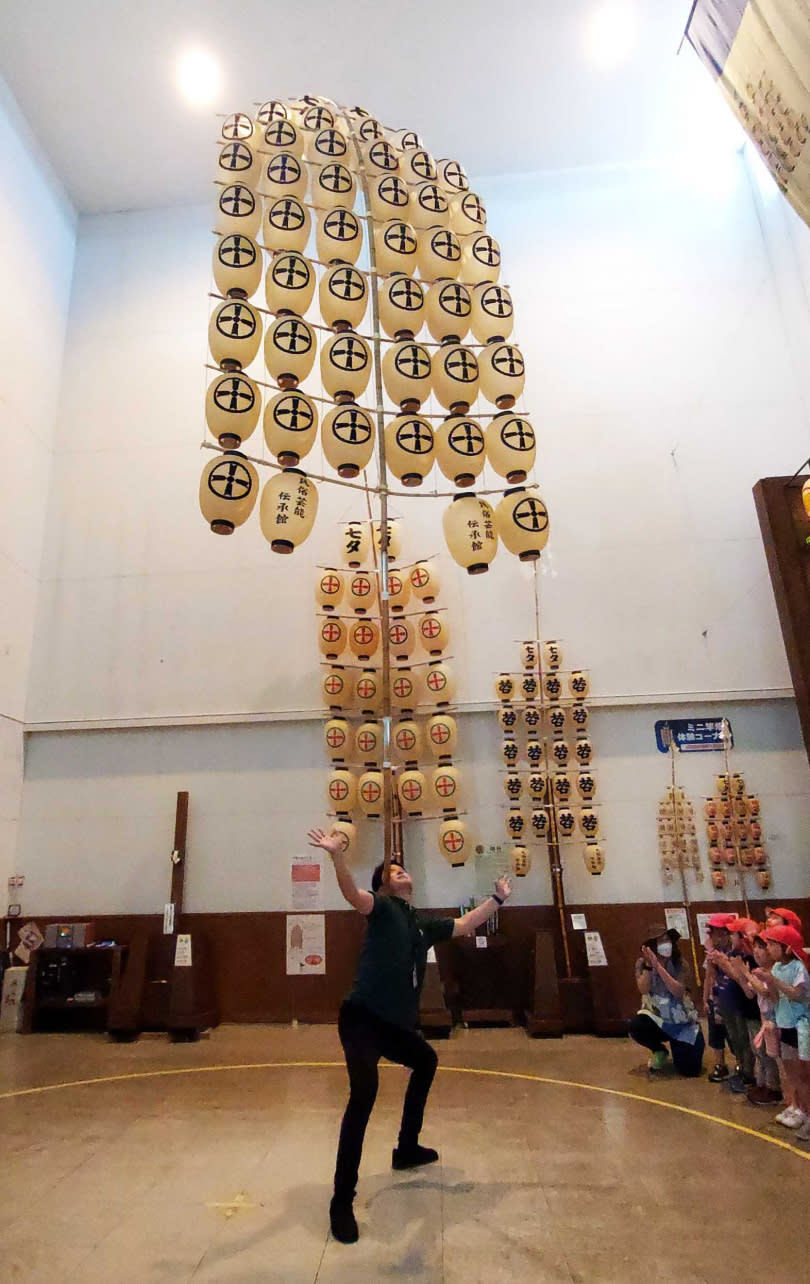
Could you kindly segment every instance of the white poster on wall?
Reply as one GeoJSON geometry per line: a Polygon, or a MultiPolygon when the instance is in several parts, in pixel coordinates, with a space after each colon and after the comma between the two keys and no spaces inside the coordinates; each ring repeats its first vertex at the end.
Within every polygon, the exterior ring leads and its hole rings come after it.
{"type": "Polygon", "coordinates": [[[324,975],[326,970],[325,949],[325,914],[288,914],[286,918],[286,975],[324,975]]]}
{"type": "Polygon", "coordinates": [[[323,909],[322,884],[322,868],[320,862],[309,855],[294,855],[291,866],[291,888],[290,905],[293,910],[304,911],[317,911],[323,909]]]}
{"type": "Polygon", "coordinates": [[[711,916],[710,914],[700,913],[696,915],[699,943],[705,946],[708,930],[708,921],[711,916]]]}
{"type": "Polygon", "coordinates": [[[690,936],[688,914],[685,907],[665,908],[665,919],[667,928],[676,930],[682,939],[688,940],[690,936]]]}
{"type": "Polygon", "coordinates": [[[600,933],[593,931],[586,931],[584,935],[585,939],[588,967],[607,966],[607,960],[603,944],[600,933]]]}

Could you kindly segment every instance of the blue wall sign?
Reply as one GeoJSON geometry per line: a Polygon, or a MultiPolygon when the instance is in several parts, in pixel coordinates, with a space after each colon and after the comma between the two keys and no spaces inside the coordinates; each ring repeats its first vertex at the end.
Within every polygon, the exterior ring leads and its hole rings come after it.
{"type": "Polygon", "coordinates": [[[683,752],[722,750],[724,746],[724,727],[728,738],[728,748],[733,747],[733,737],[730,724],[725,718],[713,718],[709,719],[690,719],[662,720],[655,723],[656,746],[663,754],[669,751],[669,731],[677,749],[683,752]]]}

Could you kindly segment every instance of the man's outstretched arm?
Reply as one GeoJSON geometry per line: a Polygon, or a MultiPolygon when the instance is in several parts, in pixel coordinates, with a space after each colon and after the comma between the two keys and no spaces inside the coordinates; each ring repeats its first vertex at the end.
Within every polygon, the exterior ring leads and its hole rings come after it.
{"type": "Polygon", "coordinates": [[[504,876],[496,880],[494,893],[479,906],[454,920],[453,937],[474,935],[477,927],[487,921],[511,895],[511,884],[508,878],[504,876]]]}
{"type": "Polygon", "coordinates": [[[309,845],[319,848],[327,852],[332,860],[339,888],[345,900],[354,908],[367,917],[374,907],[374,897],[369,891],[358,889],[345,861],[342,836],[332,833],[328,834],[320,828],[313,828],[308,833],[309,845]]]}

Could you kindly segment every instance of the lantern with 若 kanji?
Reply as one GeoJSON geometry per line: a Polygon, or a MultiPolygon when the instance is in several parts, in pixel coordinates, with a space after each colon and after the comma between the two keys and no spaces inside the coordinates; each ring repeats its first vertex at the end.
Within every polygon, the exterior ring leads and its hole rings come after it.
{"type": "Polygon", "coordinates": [[[513,699],[515,695],[515,684],[513,676],[508,673],[502,673],[498,675],[495,684],[495,693],[498,699],[502,701],[509,701],[513,699]]]}
{"type": "Polygon", "coordinates": [[[443,515],[443,529],[448,549],[456,562],[467,569],[468,574],[478,574],[486,571],[497,552],[498,544],[493,511],[486,499],[473,495],[456,496],[443,515]]]}
{"type": "Polygon", "coordinates": [[[321,441],[326,461],[344,478],[355,478],[370,461],[374,450],[375,438],[374,424],[369,412],[352,402],[345,402],[331,409],[324,419],[321,431],[321,441]]]}
{"type": "Polygon", "coordinates": [[[498,711],[497,717],[502,730],[507,735],[513,735],[517,727],[518,721],[518,712],[512,705],[504,704],[498,711]]]}
{"type": "Polygon", "coordinates": [[[260,509],[261,528],[273,551],[279,553],[290,553],[307,538],[311,531],[317,514],[318,494],[315,485],[304,473],[297,469],[285,469],[267,482],[262,493],[260,509]]]}
{"type": "Polygon", "coordinates": [[[199,495],[201,512],[215,534],[232,534],[234,529],[244,523],[251,514],[259,492],[259,484],[257,470],[242,453],[237,451],[226,451],[209,462],[204,468],[201,479],[199,495]]]}
{"type": "Polygon", "coordinates": [[[597,788],[596,778],[588,771],[583,771],[578,774],[577,781],[577,789],[582,799],[586,801],[590,801],[596,796],[597,788]]]}
{"type": "Polygon", "coordinates": [[[589,678],[581,671],[576,671],[572,672],[569,676],[568,684],[571,695],[577,700],[586,699],[590,688],[589,678]]]}
{"type": "Polygon", "coordinates": [[[287,390],[279,393],[266,404],[264,415],[264,436],[268,448],[283,467],[295,466],[311,449],[317,436],[318,416],[315,403],[299,390],[287,390]]]}
{"type": "Polygon", "coordinates": [[[542,771],[535,771],[530,774],[528,781],[528,788],[531,798],[535,801],[540,801],[544,800],[546,791],[547,779],[545,775],[542,771]]]}
{"type": "Polygon", "coordinates": [[[510,802],[517,802],[521,797],[523,793],[523,780],[521,776],[514,772],[510,772],[505,775],[503,781],[504,791],[510,802]]]}
{"type": "Polygon", "coordinates": [[[536,808],[531,812],[530,823],[532,836],[537,840],[541,841],[546,839],[549,831],[549,819],[547,811],[543,808],[536,808]]]}
{"type": "Polygon", "coordinates": [[[599,824],[598,813],[590,807],[584,807],[580,809],[579,818],[579,822],[580,828],[586,839],[594,840],[598,837],[599,831],[599,824]]]}
{"type": "Polygon", "coordinates": [[[438,841],[439,851],[452,868],[459,868],[463,866],[468,858],[471,850],[471,843],[464,823],[454,816],[444,820],[439,828],[438,841]]]}
{"type": "Polygon", "coordinates": [[[518,808],[514,807],[510,807],[506,813],[505,822],[505,827],[507,836],[514,840],[519,840],[523,838],[526,826],[526,821],[524,816],[518,808]]]}
{"type": "Polygon", "coordinates": [[[558,833],[561,838],[568,839],[572,838],[576,829],[576,818],[573,812],[568,808],[559,808],[557,811],[557,823],[558,833]]]}
{"type": "Polygon", "coordinates": [[[235,449],[252,434],[257,424],[261,408],[261,400],[258,387],[243,371],[222,372],[215,378],[207,390],[205,407],[206,421],[209,429],[225,449],[235,449]]]}

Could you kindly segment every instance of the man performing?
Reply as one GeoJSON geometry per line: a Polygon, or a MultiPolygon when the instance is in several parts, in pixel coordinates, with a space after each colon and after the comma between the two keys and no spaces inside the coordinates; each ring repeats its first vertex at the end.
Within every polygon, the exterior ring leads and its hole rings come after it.
{"type": "Polygon", "coordinates": [[[412,882],[402,863],[391,860],[388,878],[383,880],[383,864],[374,868],[371,893],[357,888],[342,852],[342,836],[314,828],[307,833],[310,845],[324,849],[332,860],[339,888],[346,901],[367,918],[367,928],[353,989],[341,1005],[338,1027],[350,1081],[350,1095],[341,1126],[330,1215],[333,1236],[342,1243],[355,1243],[359,1237],[353,1206],[365,1132],[378,1090],[378,1062],[381,1057],[412,1069],[405,1096],[398,1142],[392,1154],[392,1168],[401,1171],[437,1161],[437,1151],[418,1144],[425,1106],[437,1065],[437,1054],[416,1029],[428,948],[456,936],[472,935],[477,927],[493,915],[512,892],[508,878],[497,880],[494,894],[479,907],[458,918],[428,918],[411,908],[412,882]]]}

